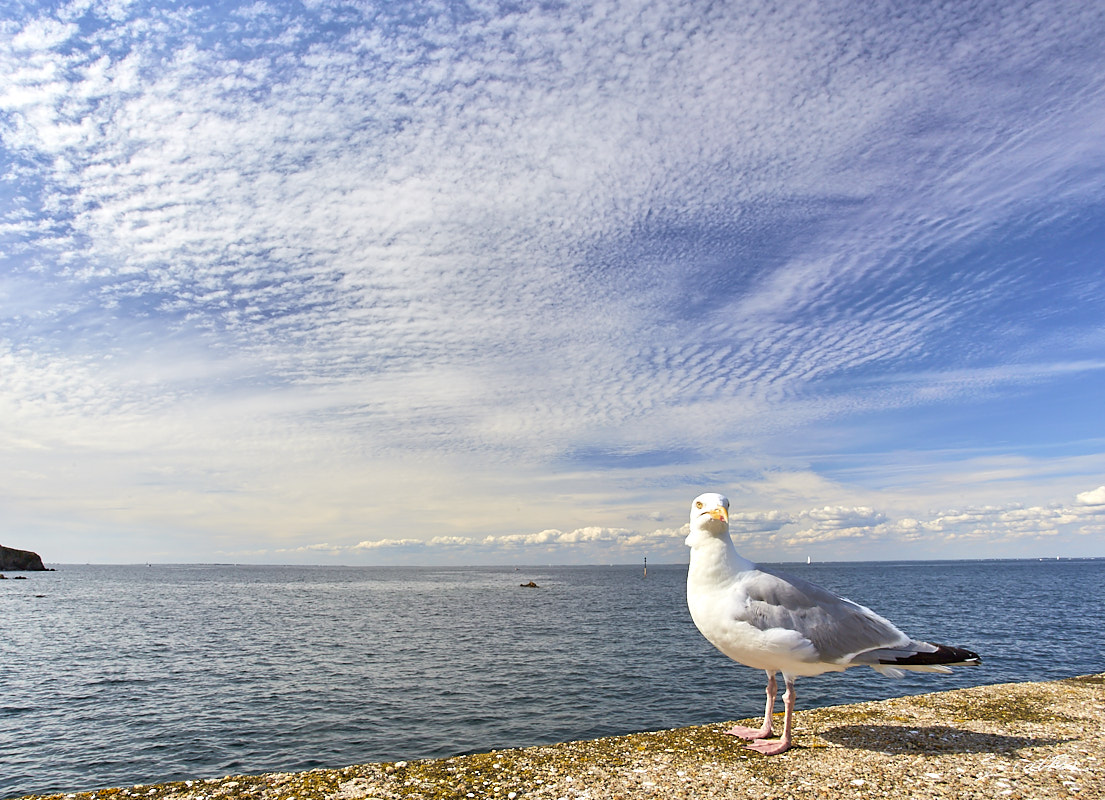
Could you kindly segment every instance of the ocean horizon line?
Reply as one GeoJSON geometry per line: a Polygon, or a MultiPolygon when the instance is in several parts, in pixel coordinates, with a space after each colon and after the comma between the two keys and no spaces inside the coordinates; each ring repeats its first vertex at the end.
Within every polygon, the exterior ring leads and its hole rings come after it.
{"type": "MultiPolygon", "coordinates": [[[[598,562],[590,563],[481,563],[447,564],[421,563],[402,564],[386,563],[381,564],[264,562],[196,561],[72,562],[44,561],[47,571],[75,567],[120,567],[199,568],[341,569],[368,569],[499,570],[632,568],[641,569],[647,565],[641,561],[598,562]]],[[[1099,556],[1058,556],[925,559],[814,559],[809,561],[791,560],[764,560],[756,563],[773,566],[850,565],[918,565],[1012,563],[1098,562],[1105,561],[1105,555],[1099,556]]],[[[647,568],[686,567],[688,562],[648,561],[647,568]]]]}

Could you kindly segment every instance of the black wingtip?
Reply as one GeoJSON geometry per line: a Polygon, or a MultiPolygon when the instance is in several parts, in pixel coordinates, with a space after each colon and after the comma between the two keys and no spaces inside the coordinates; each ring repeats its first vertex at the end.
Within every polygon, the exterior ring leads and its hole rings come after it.
{"type": "Polygon", "coordinates": [[[976,653],[968,649],[941,645],[934,645],[937,649],[931,653],[920,652],[914,653],[907,657],[885,660],[880,660],[880,663],[895,666],[927,666],[934,665],[957,666],[973,666],[981,664],[981,657],[976,653]]]}

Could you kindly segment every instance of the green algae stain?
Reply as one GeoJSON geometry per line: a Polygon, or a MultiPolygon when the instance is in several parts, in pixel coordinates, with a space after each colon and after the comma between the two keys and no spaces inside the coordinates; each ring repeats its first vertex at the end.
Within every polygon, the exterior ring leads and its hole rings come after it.
{"type": "Polygon", "coordinates": [[[1001,723],[1011,725],[1028,723],[1033,724],[1047,724],[1057,722],[1076,722],[1074,718],[1056,711],[1041,697],[1010,692],[1002,696],[984,698],[966,697],[943,705],[959,719],[1001,723]]]}
{"type": "Polygon", "coordinates": [[[508,750],[439,760],[407,763],[398,761],[395,772],[391,776],[395,783],[391,789],[401,796],[418,796],[433,800],[451,800],[475,795],[480,797],[507,798],[513,793],[517,797],[523,796],[526,787],[543,783],[538,771],[522,755],[523,751],[508,750]]]}

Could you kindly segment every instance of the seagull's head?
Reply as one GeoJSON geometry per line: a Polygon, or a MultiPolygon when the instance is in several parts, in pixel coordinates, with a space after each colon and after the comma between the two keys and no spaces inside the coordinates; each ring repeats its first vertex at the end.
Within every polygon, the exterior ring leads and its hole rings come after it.
{"type": "Polygon", "coordinates": [[[686,543],[692,547],[697,532],[702,532],[708,535],[721,536],[727,533],[729,529],[729,500],[723,495],[716,493],[704,493],[696,498],[692,503],[690,511],[690,523],[691,533],[686,543]]]}

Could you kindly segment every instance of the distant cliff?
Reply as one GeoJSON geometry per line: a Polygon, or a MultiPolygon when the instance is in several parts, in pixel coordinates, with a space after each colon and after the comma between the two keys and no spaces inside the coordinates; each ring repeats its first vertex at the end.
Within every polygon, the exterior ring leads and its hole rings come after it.
{"type": "Polygon", "coordinates": [[[33,552],[0,546],[0,570],[19,571],[45,571],[46,569],[39,555],[33,552]]]}

